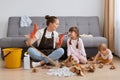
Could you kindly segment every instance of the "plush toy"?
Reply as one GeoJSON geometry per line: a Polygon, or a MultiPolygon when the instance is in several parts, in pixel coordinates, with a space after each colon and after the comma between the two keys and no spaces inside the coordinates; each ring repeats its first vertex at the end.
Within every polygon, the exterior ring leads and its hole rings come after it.
{"type": "Polygon", "coordinates": [[[113,62],[110,63],[111,67],[110,68],[111,70],[116,69],[116,68],[113,62]]]}
{"type": "Polygon", "coordinates": [[[36,68],[33,68],[32,71],[34,73],[38,72],[37,71],[36,68]]]}
{"type": "Polygon", "coordinates": [[[116,69],[115,65],[112,65],[110,68],[111,70],[116,69]]]}
{"type": "Polygon", "coordinates": [[[88,65],[90,66],[85,67],[85,70],[88,72],[94,72],[95,70],[95,65],[93,64],[88,65]]]}
{"type": "Polygon", "coordinates": [[[77,63],[73,58],[71,54],[66,60],[60,63],[60,67],[67,66],[65,67],[70,67],[76,65],[74,64],[78,64],[77,63]]]}
{"type": "Polygon", "coordinates": [[[72,72],[78,74],[76,75],[84,76],[85,74],[85,70],[80,64],[76,64],[76,65],[71,67],[70,70],[72,72]]]}
{"type": "Polygon", "coordinates": [[[102,63],[100,63],[98,67],[98,68],[102,69],[100,68],[103,68],[104,64],[102,63]]]}

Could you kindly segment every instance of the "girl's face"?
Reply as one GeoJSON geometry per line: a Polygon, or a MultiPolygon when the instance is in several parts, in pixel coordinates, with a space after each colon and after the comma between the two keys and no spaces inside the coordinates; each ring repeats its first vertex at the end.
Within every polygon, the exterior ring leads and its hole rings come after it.
{"type": "Polygon", "coordinates": [[[56,30],[58,28],[59,24],[59,20],[57,19],[56,18],[54,23],[50,23],[49,25],[50,25],[52,31],[56,30]]]}
{"type": "Polygon", "coordinates": [[[77,38],[77,34],[73,31],[69,32],[69,37],[72,39],[76,39],[77,38]]]}

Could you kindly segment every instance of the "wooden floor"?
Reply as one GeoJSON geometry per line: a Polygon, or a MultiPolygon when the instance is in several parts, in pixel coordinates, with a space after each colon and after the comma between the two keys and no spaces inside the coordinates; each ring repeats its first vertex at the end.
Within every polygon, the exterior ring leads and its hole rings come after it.
{"type": "Polygon", "coordinates": [[[15,69],[8,69],[4,68],[4,63],[1,59],[0,62],[0,80],[120,80],[120,58],[114,57],[114,60],[116,68],[115,70],[110,70],[109,67],[111,66],[107,65],[105,66],[101,69],[98,68],[98,66],[96,66],[96,71],[93,73],[87,73],[84,77],[78,76],[66,77],[62,77],[52,76],[45,74],[49,71],[46,69],[41,69],[40,67],[36,68],[37,70],[37,72],[35,73],[32,72],[32,68],[29,70],[24,70],[23,67],[15,69]]]}

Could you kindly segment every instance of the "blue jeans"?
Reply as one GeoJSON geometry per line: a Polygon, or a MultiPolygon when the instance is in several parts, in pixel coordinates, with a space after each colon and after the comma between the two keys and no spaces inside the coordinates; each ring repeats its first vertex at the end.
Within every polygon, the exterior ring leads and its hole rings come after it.
{"type": "MultiPolygon", "coordinates": [[[[28,47],[28,52],[33,61],[37,62],[43,60],[46,62],[44,63],[49,63],[49,60],[43,56],[42,56],[40,52],[34,48],[30,47],[29,49],[28,47]]],[[[48,57],[54,60],[59,60],[59,59],[64,53],[64,49],[63,48],[59,48],[55,50],[49,55],[48,56],[48,57]]]]}

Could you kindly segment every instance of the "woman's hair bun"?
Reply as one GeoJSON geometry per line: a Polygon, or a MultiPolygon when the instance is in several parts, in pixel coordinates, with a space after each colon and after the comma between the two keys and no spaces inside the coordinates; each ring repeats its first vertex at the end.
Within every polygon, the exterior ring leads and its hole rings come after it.
{"type": "Polygon", "coordinates": [[[51,16],[47,15],[46,14],[45,19],[49,19],[50,17],[51,16]]]}

